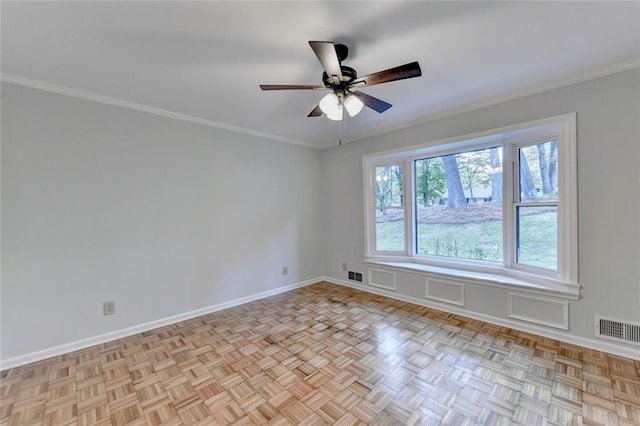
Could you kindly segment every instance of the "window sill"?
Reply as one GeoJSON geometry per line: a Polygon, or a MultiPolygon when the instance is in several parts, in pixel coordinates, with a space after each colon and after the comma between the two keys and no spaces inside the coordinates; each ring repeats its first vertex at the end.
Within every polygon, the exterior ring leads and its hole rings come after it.
{"type": "Polygon", "coordinates": [[[572,300],[578,300],[580,296],[580,285],[572,283],[568,283],[549,279],[531,279],[523,274],[523,278],[510,276],[505,274],[495,273],[477,272],[423,264],[419,263],[402,261],[382,261],[368,258],[364,263],[369,266],[380,267],[443,278],[451,278],[465,281],[474,284],[518,290],[550,296],[560,297],[572,300]]]}

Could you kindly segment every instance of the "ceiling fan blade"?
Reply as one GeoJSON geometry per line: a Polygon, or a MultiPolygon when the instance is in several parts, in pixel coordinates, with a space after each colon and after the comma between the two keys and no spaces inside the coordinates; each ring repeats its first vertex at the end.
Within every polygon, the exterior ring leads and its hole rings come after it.
{"type": "Polygon", "coordinates": [[[350,93],[357,97],[368,107],[378,112],[378,113],[382,113],[392,107],[392,105],[386,102],[362,92],[356,91],[350,93]]]}
{"type": "Polygon", "coordinates": [[[261,84],[260,87],[263,90],[313,90],[328,89],[324,86],[314,85],[275,85],[261,84]]]}
{"type": "Polygon", "coordinates": [[[323,113],[318,104],[308,115],[307,117],[314,117],[321,116],[323,113]]]}
{"type": "Polygon", "coordinates": [[[311,47],[322,65],[328,76],[335,76],[337,79],[336,83],[338,83],[342,78],[341,66],[334,44],[330,42],[314,41],[308,41],[311,47]]]}
{"type": "Polygon", "coordinates": [[[421,70],[418,62],[414,62],[392,68],[355,79],[348,84],[348,86],[361,85],[363,83],[367,86],[369,86],[404,79],[421,76],[421,70]]]}

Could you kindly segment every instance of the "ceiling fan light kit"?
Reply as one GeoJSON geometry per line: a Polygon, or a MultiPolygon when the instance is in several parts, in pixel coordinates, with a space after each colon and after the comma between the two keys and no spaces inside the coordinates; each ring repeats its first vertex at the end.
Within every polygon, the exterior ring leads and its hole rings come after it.
{"type": "Polygon", "coordinates": [[[319,103],[319,106],[323,113],[331,120],[338,121],[342,120],[344,113],[345,109],[351,118],[355,116],[363,109],[364,104],[360,99],[353,95],[348,95],[345,97],[337,95],[333,93],[329,93],[323,97],[319,103]]]}
{"type": "Polygon", "coordinates": [[[390,108],[391,104],[359,91],[363,87],[404,79],[421,76],[421,70],[417,61],[358,78],[357,73],[353,68],[341,64],[348,54],[347,46],[330,42],[316,41],[308,41],[311,47],[324,69],[322,77],[323,86],[305,85],[260,85],[261,90],[317,90],[328,89],[333,92],[324,96],[316,107],[307,116],[314,117],[324,114],[331,120],[338,121],[343,120],[345,108],[350,117],[354,117],[362,110],[365,105],[379,113],[383,112],[390,108]]]}

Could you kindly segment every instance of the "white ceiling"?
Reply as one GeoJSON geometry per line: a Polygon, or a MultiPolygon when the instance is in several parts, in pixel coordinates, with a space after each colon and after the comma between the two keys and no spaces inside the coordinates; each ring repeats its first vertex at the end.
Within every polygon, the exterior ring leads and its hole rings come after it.
{"type": "Polygon", "coordinates": [[[557,85],[588,75],[640,66],[640,2],[371,2],[159,2],[3,2],[2,7],[2,74],[5,81],[35,86],[54,85],[176,113],[211,124],[314,147],[335,146],[339,137],[348,142],[449,112],[557,85]],[[417,60],[421,65],[423,76],[376,86],[362,90],[394,105],[382,115],[366,108],[360,115],[347,121],[347,129],[340,132],[338,124],[323,117],[306,118],[324,93],[320,91],[262,92],[258,84],[321,84],[321,66],[307,43],[311,40],[342,42],[351,49],[344,63],[364,75],[417,60]]]}

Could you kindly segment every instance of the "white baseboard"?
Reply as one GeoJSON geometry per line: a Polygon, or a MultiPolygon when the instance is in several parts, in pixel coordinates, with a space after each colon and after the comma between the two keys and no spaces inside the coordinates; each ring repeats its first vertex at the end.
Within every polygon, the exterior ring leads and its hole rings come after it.
{"type": "Polygon", "coordinates": [[[0,371],[38,361],[63,354],[72,352],[146,331],[183,321],[200,316],[240,305],[268,297],[313,284],[323,280],[322,276],[248,296],[217,304],[172,316],[99,335],[26,354],[4,360],[0,360],[0,371]]]}
{"type": "Polygon", "coordinates": [[[640,360],[640,351],[636,349],[559,332],[538,326],[518,323],[510,320],[470,311],[450,305],[404,295],[399,293],[361,284],[357,284],[330,277],[322,276],[237,299],[134,326],[119,330],[53,347],[0,361],[0,371],[82,349],[157,328],[254,301],[320,282],[324,281],[403,301],[444,311],[502,326],[539,335],[560,341],[593,349],[629,358],[640,360]]]}
{"type": "Polygon", "coordinates": [[[506,327],[516,330],[522,331],[554,339],[559,341],[584,347],[632,359],[640,360],[640,350],[633,348],[573,335],[533,325],[516,322],[511,320],[474,312],[453,306],[449,304],[439,303],[431,300],[418,298],[401,294],[393,291],[389,291],[379,288],[362,284],[358,284],[326,276],[322,280],[335,284],[340,285],[410,303],[431,308],[506,327]]]}

